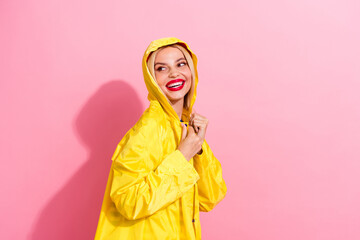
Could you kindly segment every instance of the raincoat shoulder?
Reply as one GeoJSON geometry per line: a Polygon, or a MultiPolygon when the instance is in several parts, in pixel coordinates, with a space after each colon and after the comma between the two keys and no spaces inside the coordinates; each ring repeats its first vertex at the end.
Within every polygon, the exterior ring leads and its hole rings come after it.
{"type": "MultiPolygon", "coordinates": [[[[148,154],[152,154],[156,153],[157,145],[161,144],[162,140],[162,136],[163,130],[166,125],[166,116],[160,105],[157,101],[151,101],[149,106],[144,112],[140,118],[136,123],[126,134],[117,146],[112,158],[112,161],[119,161],[120,157],[126,157],[123,155],[129,151],[134,151],[134,154],[138,153],[148,154]],[[123,153],[121,152],[126,151],[123,153]]],[[[139,161],[144,161],[144,164],[150,164],[146,161],[154,160],[154,158],[138,158],[139,161]]]]}

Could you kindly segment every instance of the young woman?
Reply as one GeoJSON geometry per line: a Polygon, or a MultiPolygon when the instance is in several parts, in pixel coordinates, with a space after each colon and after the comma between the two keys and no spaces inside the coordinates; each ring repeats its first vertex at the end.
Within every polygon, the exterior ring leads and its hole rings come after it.
{"type": "Polygon", "coordinates": [[[205,139],[208,122],[207,118],[192,111],[196,96],[196,90],[198,79],[196,67],[197,59],[186,43],[176,38],[163,38],[152,42],[145,52],[142,64],[145,83],[149,92],[148,97],[150,104],[136,124],[131,128],[119,143],[112,158],[112,164],[102,206],[95,239],[128,240],[157,239],[162,240],[171,239],[201,239],[201,228],[199,220],[199,211],[211,211],[225,196],[227,189],[223,179],[221,165],[215,157],[205,139]]]}

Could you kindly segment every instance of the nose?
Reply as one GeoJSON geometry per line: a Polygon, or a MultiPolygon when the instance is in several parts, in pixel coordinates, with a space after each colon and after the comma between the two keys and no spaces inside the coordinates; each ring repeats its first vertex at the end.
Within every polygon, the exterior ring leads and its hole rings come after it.
{"type": "Polygon", "coordinates": [[[179,76],[180,73],[175,69],[171,69],[169,73],[169,77],[171,78],[175,78],[175,77],[179,76]]]}

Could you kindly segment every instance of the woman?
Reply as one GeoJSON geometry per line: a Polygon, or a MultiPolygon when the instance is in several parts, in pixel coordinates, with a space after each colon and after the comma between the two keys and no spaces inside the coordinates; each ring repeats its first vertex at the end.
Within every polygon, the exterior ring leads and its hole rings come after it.
{"type": "Polygon", "coordinates": [[[136,124],[131,128],[119,143],[112,158],[112,164],[106,189],[95,239],[115,239],[128,240],[157,239],[161,240],[170,239],[201,239],[201,229],[199,219],[199,211],[209,211],[224,198],[227,190],[225,183],[222,177],[222,170],[219,162],[214,156],[205,139],[208,120],[203,116],[192,111],[196,96],[196,89],[198,80],[196,67],[198,59],[185,42],[175,38],[163,38],[152,42],[145,52],[142,65],[145,82],[149,93],[148,97],[150,104],[136,124]]]}

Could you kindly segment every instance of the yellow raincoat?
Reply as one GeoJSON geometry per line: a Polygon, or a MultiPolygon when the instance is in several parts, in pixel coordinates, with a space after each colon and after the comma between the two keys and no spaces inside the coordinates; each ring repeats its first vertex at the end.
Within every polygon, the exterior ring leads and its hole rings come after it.
{"type": "Polygon", "coordinates": [[[196,89],[198,78],[196,69],[197,59],[185,42],[175,38],[164,38],[151,42],[144,55],[142,65],[145,83],[149,92],[148,97],[150,104],[136,124],[128,131],[118,145],[112,158],[112,164],[101,209],[95,240],[181,240],[201,239],[201,228],[199,220],[199,211],[207,212],[214,208],[225,196],[227,189],[223,179],[221,166],[205,140],[202,146],[203,154],[197,154],[188,162],[177,147],[181,139],[182,127],[178,116],[161,91],[156,82],[152,77],[146,63],[149,54],[163,46],[178,43],[182,45],[190,52],[193,59],[195,71],[195,87],[189,110],[184,108],[181,119],[187,124],[196,96],[196,89]]]}

